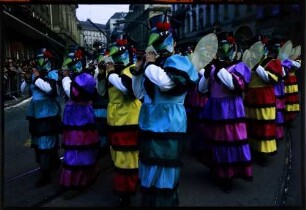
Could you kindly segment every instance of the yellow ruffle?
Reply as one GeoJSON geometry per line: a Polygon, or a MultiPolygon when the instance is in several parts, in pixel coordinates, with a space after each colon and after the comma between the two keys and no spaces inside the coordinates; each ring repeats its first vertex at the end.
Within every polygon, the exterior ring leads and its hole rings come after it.
{"type": "Polygon", "coordinates": [[[141,106],[141,102],[138,100],[133,100],[135,101],[130,101],[117,104],[108,103],[107,114],[107,121],[108,125],[114,126],[131,125],[137,125],[138,123],[139,114],[141,106]]]}
{"type": "Polygon", "coordinates": [[[294,85],[286,85],[285,88],[285,93],[297,93],[298,91],[298,85],[296,84],[294,85]]]}
{"type": "Polygon", "coordinates": [[[259,108],[251,108],[245,107],[246,117],[250,119],[265,120],[275,120],[276,113],[276,109],[275,107],[259,108]]]}
{"type": "Polygon", "coordinates": [[[138,161],[139,163],[138,154],[139,154],[138,151],[117,151],[112,149],[110,146],[111,156],[115,166],[118,168],[127,169],[134,169],[138,168],[138,161]]]}
{"type": "Polygon", "coordinates": [[[300,105],[298,104],[287,104],[285,108],[286,111],[292,112],[296,111],[300,111],[300,105]]]}
{"type": "Polygon", "coordinates": [[[276,141],[275,139],[267,140],[260,141],[260,140],[253,139],[249,139],[250,144],[251,148],[252,148],[256,151],[264,153],[271,153],[276,151],[277,150],[276,141]]]}

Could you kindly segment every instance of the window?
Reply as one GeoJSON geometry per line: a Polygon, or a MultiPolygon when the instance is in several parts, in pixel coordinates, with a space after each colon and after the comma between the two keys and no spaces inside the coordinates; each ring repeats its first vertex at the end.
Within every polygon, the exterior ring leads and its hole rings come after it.
{"type": "Polygon", "coordinates": [[[211,22],[210,14],[211,15],[210,9],[210,5],[206,5],[206,26],[210,26],[211,25],[210,21],[211,22]]]}
{"type": "Polygon", "coordinates": [[[214,5],[214,21],[215,23],[219,23],[219,5],[214,5]]]}
{"type": "Polygon", "coordinates": [[[192,14],[192,31],[196,31],[197,29],[197,20],[196,11],[193,11],[192,14]]]}
{"type": "Polygon", "coordinates": [[[228,13],[228,9],[229,11],[228,6],[229,5],[224,5],[224,20],[227,20],[229,18],[228,13]]]}
{"type": "Polygon", "coordinates": [[[252,12],[252,5],[248,4],[247,7],[247,13],[252,12]]]}
{"type": "Polygon", "coordinates": [[[234,8],[235,6],[234,10],[235,8],[234,12],[235,16],[236,17],[240,16],[240,9],[239,5],[235,5],[234,8]]]}
{"type": "Polygon", "coordinates": [[[200,8],[199,11],[199,29],[203,29],[204,19],[204,12],[203,8],[200,8]]]}

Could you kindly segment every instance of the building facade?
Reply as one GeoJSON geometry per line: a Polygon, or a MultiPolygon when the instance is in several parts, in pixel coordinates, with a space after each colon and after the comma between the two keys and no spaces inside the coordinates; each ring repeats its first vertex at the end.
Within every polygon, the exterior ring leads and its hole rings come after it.
{"type": "Polygon", "coordinates": [[[302,13],[301,5],[293,4],[238,4],[172,4],[172,12],[174,19],[177,19],[179,23],[176,29],[178,40],[178,46],[185,48],[189,46],[195,46],[201,37],[209,33],[214,32],[218,34],[220,32],[231,32],[236,38],[239,47],[243,50],[248,48],[253,43],[257,36],[262,35],[266,35],[272,37],[279,37],[292,40],[292,42],[300,45],[303,39],[300,30],[302,27],[302,13]]]}
{"type": "MultiPolygon", "coordinates": [[[[144,50],[146,47],[150,29],[148,23],[149,18],[154,15],[163,13],[168,10],[171,15],[173,24],[172,27],[175,29],[177,38],[177,46],[181,48],[195,47],[198,41],[205,35],[212,32],[216,33],[225,32],[230,32],[235,36],[240,49],[244,50],[250,47],[259,35],[266,35],[272,38],[277,36],[287,39],[291,39],[296,45],[301,43],[303,39],[301,29],[303,28],[302,11],[301,5],[296,4],[190,4],[129,4],[129,11],[123,20],[112,21],[113,25],[120,26],[122,31],[133,45],[135,45],[137,49],[144,50]]],[[[113,27],[111,31],[118,30],[113,27]]]]}
{"type": "Polygon", "coordinates": [[[106,31],[107,31],[110,38],[109,40],[109,44],[113,44],[111,43],[115,40],[111,40],[111,38],[115,33],[117,37],[120,34],[124,35],[124,27],[122,25],[118,25],[117,22],[120,21],[124,21],[126,17],[127,13],[125,12],[117,12],[113,14],[107,22],[106,25],[106,31]]]}
{"type": "Polygon", "coordinates": [[[2,50],[1,63],[4,80],[3,91],[6,98],[16,97],[20,92],[20,84],[22,77],[23,67],[25,63],[34,58],[36,51],[40,48],[45,47],[54,52],[56,56],[55,64],[55,68],[60,68],[62,59],[65,55],[66,51],[69,45],[78,43],[80,38],[79,35],[78,21],[76,17],[76,9],[78,6],[74,4],[70,5],[42,4],[28,4],[24,5],[10,4],[0,5],[1,29],[1,36],[2,50]]]}
{"type": "Polygon", "coordinates": [[[108,35],[105,29],[105,25],[103,24],[94,23],[89,20],[87,21],[80,21],[80,37],[81,37],[80,41],[80,45],[84,47],[88,53],[89,52],[91,55],[93,54],[98,50],[102,48],[107,48],[108,44],[108,35]]]}

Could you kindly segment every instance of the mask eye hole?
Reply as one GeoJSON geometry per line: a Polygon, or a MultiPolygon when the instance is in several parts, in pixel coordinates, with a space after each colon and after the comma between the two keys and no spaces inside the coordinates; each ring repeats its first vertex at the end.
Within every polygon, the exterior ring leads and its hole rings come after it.
{"type": "Polygon", "coordinates": [[[48,58],[45,58],[44,61],[48,61],[48,58]]]}
{"type": "Polygon", "coordinates": [[[160,31],[160,36],[163,37],[167,36],[169,33],[168,31],[162,31],[161,33],[160,31]]]}

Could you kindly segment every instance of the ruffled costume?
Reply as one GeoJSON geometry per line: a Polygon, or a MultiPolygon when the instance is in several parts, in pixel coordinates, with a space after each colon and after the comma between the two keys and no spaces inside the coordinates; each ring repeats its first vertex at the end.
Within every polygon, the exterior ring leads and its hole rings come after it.
{"type": "Polygon", "coordinates": [[[202,161],[218,178],[224,180],[224,179],[241,178],[248,181],[252,180],[253,173],[252,170],[252,161],[245,118],[245,110],[243,102],[243,93],[250,80],[251,75],[250,70],[244,63],[240,62],[226,68],[222,68],[215,76],[215,66],[212,66],[209,78],[202,77],[199,83],[199,91],[209,91],[209,98],[198,117],[200,119],[198,122],[201,131],[204,148],[202,161]],[[214,77],[217,76],[218,80],[214,77]]]}
{"type": "MultiPolygon", "coordinates": [[[[63,165],[60,177],[60,186],[66,188],[79,190],[92,184],[95,180],[98,174],[99,170],[97,158],[99,145],[98,133],[96,129],[94,111],[91,102],[93,93],[94,93],[96,83],[93,77],[87,73],[78,73],[72,80],[70,84],[70,97],[65,107],[63,117],[63,130],[64,128],[62,147],[65,150],[64,155],[63,165]]],[[[66,77],[62,80],[69,79],[70,78],[66,77]]]]}
{"type": "Polygon", "coordinates": [[[108,89],[109,101],[107,109],[108,139],[109,139],[111,155],[115,168],[113,178],[113,188],[114,194],[120,197],[130,196],[135,194],[137,190],[138,184],[138,143],[137,139],[138,131],[138,120],[141,103],[133,94],[132,87],[132,82],[130,70],[131,65],[121,70],[118,74],[114,71],[110,72],[107,76],[108,81],[109,81],[113,78],[117,78],[121,81],[119,85],[123,85],[127,89],[127,93],[124,93],[110,82],[108,85],[108,89]]]}
{"type": "MultiPolygon", "coordinates": [[[[29,131],[31,135],[31,147],[35,149],[36,153],[36,161],[40,166],[40,170],[44,172],[49,173],[52,168],[59,166],[60,162],[58,154],[59,146],[59,135],[61,128],[61,108],[57,100],[57,88],[56,84],[58,79],[57,70],[52,70],[47,73],[46,77],[42,78],[36,78],[32,74],[32,81],[33,81],[30,85],[30,92],[32,96],[29,106],[27,110],[26,118],[29,122],[29,131]]],[[[23,92],[25,89],[26,81],[24,81],[21,88],[23,92]]]]}
{"type": "Polygon", "coordinates": [[[288,123],[292,122],[296,119],[296,115],[300,112],[300,102],[299,95],[298,80],[296,74],[296,70],[298,70],[300,66],[298,62],[287,59],[283,61],[282,60],[282,65],[285,69],[286,72],[286,76],[284,80],[285,88],[285,110],[284,114],[285,122],[288,123]]]}
{"type": "Polygon", "coordinates": [[[187,91],[191,90],[190,83],[195,87],[198,76],[196,70],[187,57],[178,55],[172,55],[165,60],[162,68],[153,64],[148,64],[142,75],[133,77],[133,85],[136,84],[140,85],[139,91],[143,87],[144,101],[140,111],[139,120],[140,135],[139,138],[139,176],[142,195],[142,205],[147,206],[177,206],[179,202],[178,195],[178,189],[182,164],[181,159],[183,145],[186,139],[187,125],[187,117],[184,102],[187,91]],[[166,91],[161,91],[164,81],[163,76],[165,73],[176,86],[166,91]],[[151,74],[148,78],[147,74],[151,74]]]}
{"type": "Polygon", "coordinates": [[[282,69],[281,62],[278,60],[272,59],[274,60],[269,61],[264,68],[260,66],[254,71],[252,71],[251,81],[246,91],[244,100],[246,113],[248,132],[249,141],[253,150],[260,153],[271,154],[275,154],[277,150],[276,139],[276,99],[274,87],[274,84],[277,83],[282,74],[282,69]]]}

